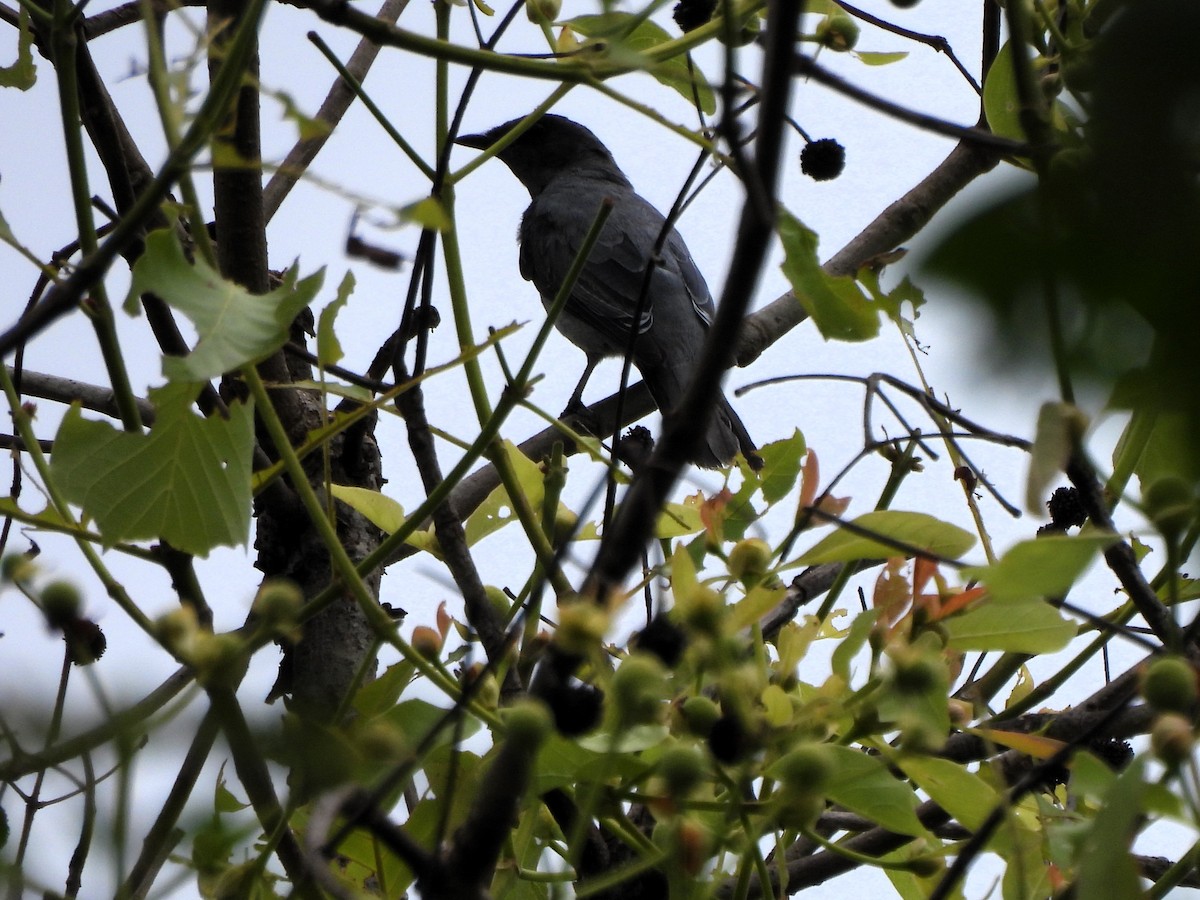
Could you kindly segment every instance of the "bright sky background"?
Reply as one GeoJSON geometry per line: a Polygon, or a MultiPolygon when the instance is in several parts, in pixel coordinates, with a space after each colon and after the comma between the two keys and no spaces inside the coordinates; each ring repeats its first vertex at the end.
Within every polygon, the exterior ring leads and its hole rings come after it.
{"type": "MultiPolygon", "coordinates": [[[[328,267],[319,307],[329,302],[346,269],[354,272],[359,286],[339,321],[346,366],[362,369],[397,322],[410,273],[382,272],[342,251],[356,193],[398,206],[426,195],[424,179],[357,104],[312,168],[322,182],[299,185],[270,227],[271,264],[282,269],[298,258],[302,274],[328,267]]],[[[819,85],[797,83],[791,113],[813,138],[834,137],[846,147],[847,166],[840,179],[818,184],[799,173],[800,138],[793,134],[787,146],[780,202],[821,235],[821,256],[826,259],[946,156],[953,143],[857,107],[819,85]]],[[[535,291],[517,273],[516,227],[529,196],[502,164],[492,161],[458,186],[459,233],[477,338],[492,324],[531,323],[504,345],[510,360],[521,359],[543,316],[535,291]]],[[[916,328],[927,352],[921,361],[931,386],[976,420],[1000,430],[1031,436],[1039,404],[1056,396],[1049,376],[995,370],[985,360],[990,328],[946,291],[930,290],[916,328]]],[[[43,258],[74,234],[51,68],[40,60],[40,83],[27,95],[5,92],[0,147],[0,208],[19,238],[43,258]]],[[[753,391],[733,402],[760,445],[802,429],[827,479],[861,447],[861,388],[808,381],[753,391]]],[[[39,535],[43,566],[80,581],[109,640],[109,652],[93,669],[75,674],[68,729],[103,717],[96,693],[127,700],[143,694],[173,670],[164,652],[152,653],[107,599],[68,543],[39,535]]],[[[695,159],[690,144],[598,93],[578,87],[554,110],[588,125],[606,143],[637,189],[665,212],[695,159]]],[[[868,68],[848,56],[822,52],[820,62],[893,101],[966,125],[976,119],[979,99],[945,56],[864,24],[858,50],[911,52],[907,60],[881,68],[868,68]]],[[[911,361],[895,328],[864,345],[825,343],[810,325],[801,325],[748,369],[730,372],[728,389],[782,374],[889,372],[916,381],[911,361]]],[[[263,35],[263,83],[314,113],[335,74],[303,34],[315,27],[345,60],[356,41],[286,5],[271,6],[263,35]]],[[[0,659],[6,715],[19,705],[38,718],[53,703],[61,646],[19,594],[0,595],[0,659]]],[[[432,158],[432,63],[385,49],[365,87],[419,151],[432,158]]],[[[144,78],[134,73],[146,55],[134,28],[95,41],[97,61],[152,166],[162,160],[163,144],[144,78]]],[[[678,226],[716,296],[723,282],[741,199],[736,181],[724,172],[690,208],[678,226]]],[[[979,71],[978,3],[930,0],[902,12],[883,0],[862,0],[863,8],[915,30],[944,35],[970,70],[979,71]]],[[[90,327],[78,315],[53,326],[26,353],[27,368],[95,381],[102,370],[90,327]]],[[[382,599],[409,611],[407,626],[431,623],[439,601],[457,608],[448,574],[433,560],[417,558],[394,568],[384,582],[382,599]]],[[[221,628],[240,626],[256,586],[251,549],[217,551],[201,570],[221,628]]],[[[552,86],[494,75],[483,78],[465,120],[466,131],[480,131],[530,110],[552,86]]],[[[930,512],[970,528],[967,509],[944,461],[908,481],[895,507],[930,512]]],[[[583,354],[556,334],[541,359],[534,401],[553,414],[562,408],[583,366],[583,354]]],[[[153,764],[157,743],[188,740],[194,708],[174,727],[158,731],[136,770],[135,822],[144,828],[174,773],[153,764]]],[[[390,495],[411,509],[423,499],[399,421],[384,415],[379,431],[390,495]]],[[[78,835],[74,803],[40,813],[37,836],[51,865],[40,870],[35,852],[29,871],[60,887],[60,867],[78,835]]],[[[460,372],[429,381],[425,402],[434,424],[469,439],[475,422],[460,372]]],[[[515,526],[481,543],[476,554],[486,583],[519,587],[529,561],[515,526]]],[[[110,554],[108,560],[151,616],[171,611],[177,602],[167,582],[110,554]]],[[[143,323],[119,317],[137,392],[161,382],[158,358],[143,323]]],[[[971,446],[976,459],[1012,502],[1021,504],[1026,463],[1021,453],[971,446]]],[[[694,114],[682,98],[641,74],[611,83],[675,121],[694,127],[694,114]]],[[[32,268],[7,247],[0,247],[0,284],[8,285],[0,310],[5,324],[17,317],[35,280],[32,268]]],[[[270,728],[282,710],[256,705],[274,678],[277,656],[269,650],[255,659],[241,695],[249,712],[270,728]]],[[[967,191],[940,216],[932,232],[1023,176],[1003,166],[967,191]]],[[[886,467],[878,460],[861,465],[838,493],[854,497],[850,515],[873,507],[886,467]]],[[[265,158],[280,160],[296,137],[274,100],[264,99],[265,158]]],[[[981,503],[999,549],[1033,535],[1040,520],[1012,521],[987,498],[981,503]]],[[[434,297],[445,321],[431,339],[430,361],[442,363],[458,353],[442,280],[434,297]]],[[[520,16],[500,49],[512,52],[545,52],[541,35],[520,16]]],[[[787,290],[776,247],[757,292],[756,308],[787,290]]],[[[576,509],[594,485],[599,471],[574,461],[567,503],[576,509]]],[[[597,370],[586,396],[597,400],[615,388],[621,367],[612,360],[597,370]]],[[[411,254],[418,232],[410,229],[367,232],[375,242],[411,254]]],[[[416,1],[400,20],[405,28],[432,33],[433,6],[416,1]]],[[[543,427],[534,414],[518,410],[503,433],[518,442],[543,427]]],[[[1098,660],[1083,671],[1075,699],[1091,691],[1103,678],[1098,660]]],[[[38,434],[51,438],[58,411],[42,402],[38,434]]],[[[180,58],[192,51],[191,39],[176,27],[169,55],[180,58]]],[[[710,79],[721,73],[715,47],[697,56],[710,79]]],[[[1105,581],[1102,595],[1073,597],[1087,607],[1104,608],[1112,602],[1105,581]]],[[[108,284],[114,303],[123,300],[126,276],[117,270],[108,284]]],[[[753,48],[741,56],[742,74],[758,80],[753,48]]],[[[715,490],[720,476],[692,471],[693,484],[715,490]]],[[[459,40],[469,40],[467,10],[455,8],[459,40]]],[[[591,5],[565,0],[563,18],[593,10],[591,5]]],[[[840,896],[848,885],[837,882],[808,896],[840,896]]],[[[971,896],[985,894],[991,876],[972,878],[971,896]]],[[[93,193],[108,196],[101,170],[95,165],[93,193]]],[[[460,147],[453,157],[456,170],[475,152],[460,147]]],[[[220,754],[197,792],[210,791],[220,754]]],[[[0,61],[10,59],[16,41],[5,36],[0,61]]],[[[907,260],[888,271],[891,283],[911,267],[907,260]]],[[[586,565],[594,547],[582,543],[576,557],[586,565]]],[[[667,5],[657,19],[674,34],[667,5]]],[[[930,244],[925,235],[913,244],[914,257],[930,244]]],[[[790,509],[772,521],[782,535],[790,509]]],[[[5,803],[16,834],[18,807],[5,803]]],[[[495,397],[502,384],[489,357],[495,397]]],[[[39,506],[27,481],[24,504],[39,506]]],[[[173,896],[191,896],[190,881],[173,896]]],[[[9,549],[25,549],[15,534],[9,549]]]]}

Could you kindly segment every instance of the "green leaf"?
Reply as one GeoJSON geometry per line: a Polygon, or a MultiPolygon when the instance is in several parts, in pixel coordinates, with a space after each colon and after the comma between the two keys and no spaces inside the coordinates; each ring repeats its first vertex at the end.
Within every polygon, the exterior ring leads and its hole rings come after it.
{"type": "Polygon", "coordinates": [[[792,490],[801,469],[801,462],[806,452],[806,443],[800,430],[796,429],[791,437],[772,442],[759,449],[759,454],[763,461],[763,465],[758,475],[760,481],[763,498],[770,504],[786,497],[792,490]]]}
{"type": "Polygon", "coordinates": [[[1020,141],[1026,141],[1026,135],[1020,120],[1020,101],[1016,82],[1012,47],[1010,42],[1006,42],[1001,48],[993,61],[983,86],[983,103],[985,115],[991,131],[998,135],[1020,141]]]}
{"type": "Polygon", "coordinates": [[[904,59],[910,54],[906,51],[881,52],[877,51],[864,51],[853,53],[860,61],[869,66],[882,66],[891,64],[904,59]]]}
{"type": "Polygon", "coordinates": [[[766,613],[775,608],[783,598],[787,589],[781,584],[776,587],[768,587],[764,585],[759,585],[750,590],[734,607],[730,616],[730,628],[735,629],[740,629],[748,627],[752,624],[759,621],[766,613]]]}
{"type": "Polygon", "coordinates": [[[298,282],[295,266],[285,274],[281,287],[259,296],[224,278],[200,259],[190,263],[172,231],[164,229],[149,234],[145,252],[134,267],[132,284],[124,308],[133,315],[141,293],[153,293],[187,316],[201,336],[196,348],[187,357],[164,357],[163,374],[174,381],[205,381],[271,354],[287,340],[289,325],[301,309],[310,304],[322,285],[323,270],[298,282]]]}
{"type": "Polygon", "coordinates": [[[1054,535],[1020,542],[1006,552],[1002,558],[991,566],[972,567],[964,570],[964,576],[981,581],[986,585],[992,602],[1001,602],[1065,596],[1072,585],[1099,553],[1117,540],[1115,535],[1090,532],[1078,536],[1054,535]]]}
{"type": "Polygon", "coordinates": [[[1039,413],[1034,443],[1030,455],[1030,469],[1026,487],[1026,510],[1034,515],[1044,516],[1049,487],[1065,469],[1076,443],[1087,428],[1086,416],[1075,406],[1059,402],[1049,402],[1042,405],[1039,413]]]}
{"type": "Polygon", "coordinates": [[[925,829],[916,816],[917,799],[910,788],[891,774],[883,760],[849,747],[829,745],[838,762],[836,771],[824,792],[828,798],[894,832],[917,836],[925,834],[925,829]]]}
{"type": "Polygon", "coordinates": [[[1138,756],[1119,776],[1107,794],[1084,844],[1077,885],[1077,896],[1095,900],[1126,900],[1141,894],[1137,867],[1128,849],[1132,841],[1142,811],[1140,802],[1146,786],[1143,779],[1144,759],[1138,756]]]}
{"type": "Polygon", "coordinates": [[[601,753],[624,755],[640,752],[659,745],[665,741],[670,735],[669,729],[664,725],[652,723],[635,726],[622,730],[617,736],[605,731],[596,731],[583,736],[577,740],[578,745],[586,749],[601,753]]]}
{"type": "Polygon", "coordinates": [[[972,547],[976,539],[970,532],[923,513],[887,510],[866,513],[849,523],[882,539],[878,539],[841,529],[826,537],[795,561],[803,565],[885,558],[906,555],[905,551],[890,543],[886,539],[942,557],[956,559],[972,547]]]}
{"type": "Polygon", "coordinates": [[[283,91],[277,91],[272,94],[282,106],[284,111],[283,118],[294,122],[297,128],[297,138],[301,141],[305,141],[324,138],[332,133],[332,127],[328,122],[307,114],[297,105],[293,97],[283,91]]]}
{"type": "Polygon", "coordinates": [[[821,267],[817,255],[817,236],[786,210],[780,210],[777,229],[786,256],[781,268],[790,283],[797,298],[811,316],[825,339],[849,341],[863,341],[877,336],[880,327],[878,308],[869,301],[853,279],[846,276],[828,276],[821,267]]]}
{"type": "Polygon", "coordinates": [[[605,735],[600,748],[594,749],[555,733],[549,736],[539,752],[536,768],[532,774],[532,788],[539,794],[551,789],[587,783],[591,780],[616,778],[635,779],[651,767],[633,753],[608,753],[612,739],[611,735],[605,735]]]}
{"type": "Polygon", "coordinates": [[[851,679],[850,666],[854,659],[865,645],[879,614],[877,608],[859,613],[851,624],[845,637],[834,650],[831,659],[831,670],[848,684],[851,679]]]}
{"type": "MultiPolygon", "coordinates": [[[[517,519],[506,488],[502,485],[494,489],[488,497],[468,518],[464,526],[467,543],[472,545],[517,519]]],[[[506,452],[519,484],[531,509],[537,510],[541,508],[544,496],[544,475],[540,467],[526,456],[509,441],[504,441],[500,452],[506,452]]]]}
{"type": "Polygon", "coordinates": [[[427,197],[401,208],[400,213],[401,221],[418,223],[423,228],[443,232],[449,231],[452,227],[452,221],[442,205],[438,200],[432,197],[427,197]]]}
{"type": "Polygon", "coordinates": [[[694,62],[689,66],[688,57],[683,53],[658,63],[652,63],[645,55],[646,51],[673,39],[662,27],[652,21],[631,13],[610,12],[605,14],[579,16],[561,23],[586,36],[606,45],[608,59],[616,64],[646,71],[662,84],[678,92],[690,103],[698,99],[701,110],[710,115],[716,110],[715,96],[707,80],[694,62]]]}
{"type": "Polygon", "coordinates": [[[670,567],[672,592],[676,598],[691,599],[700,586],[697,579],[696,564],[692,557],[682,544],[677,544],[670,560],[670,567]]]}
{"type": "Polygon", "coordinates": [[[1066,646],[1077,633],[1077,627],[1044,601],[1032,599],[1012,601],[986,601],[980,606],[962,614],[943,620],[948,636],[948,642],[951,649],[986,651],[995,650],[1033,655],[1054,652],[1066,646]]]}
{"type": "Polygon", "coordinates": [[[25,526],[72,533],[86,533],[70,523],[59,514],[51,505],[47,504],[41,512],[32,513],[20,508],[15,497],[0,497],[0,517],[12,517],[25,526]]]}
{"type": "MultiPolygon", "coordinates": [[[[1144,487],[1166,476],[1176,476],[1192,483],[1200,482],[1200,456],[1195,451],[1195,433],[1193,429],[1194,420],[1182,412],[1163,410],[1138,410],[1133,417],[1137,419],[1140,414],[1152,417],[1148,428],[1149,433],[1142,445],[1134,469],[1144,487]]],[[[1113,453],[1114,466],[1118,463],[1132,430],[1132,425],[1124,431],[1113,453]]]]}
{"type": "Polygon", "coordinates": [[[414,746],[425,741],[434,729],[440,727],[436,736],[428,746],[435,748],[444,746],[469,737],[479,731],[481,724],[472,716],[459,713],[460,721],[455,722],[453,717],[447,717],[447,710],[420,699],[410,699],[402,702],[383,714],[384,719],[398,727],[402,733],[411,737],[414,746]]]}
{"type": "Polygon", "coordinates": [[[318,363],[322,368],[338,363],[343,357],[343,351],[335,332],[336,317],[345,306],[357,282],[352,272],[347,272],[339,286],[336,297],[319,314],[316,333],[318,363]]]}
{"type": "Polygon", "coordinates": [[[31,19],[28,10],[22,5],[19,12],[18,25],[17,60],[11,65],[0,67],[0,87],[13,87],[25,92],[36,84],[36,68],[31,51],[32,39],[31,19]]]}
{"type": "Polygon", "coordinates": [[[400,696],[416,675],[416,668],[411,662],[403,659],[389,667],[382,675],[360,688],[353,701],[355,710],[367,720],[391,709],[398,701],[400,696]]]}
{"type": "Polygon", "coordinates": [[[659,539],[669,539],[697,533],[703,530],[705,526],[701,518],[699,507],[692,503],[672,503],[665,504],[659,516],[654,535],[659,539]]]}
{"type": "Polygon", "coordinates": [[[904,276],[898,284],[889,291],[883,290],[879,283],[879,271],[863,268],[859,273],[859,283],[867,289],[872,299],[895,323],[906,325],[911,334],[911,324],[904,315],[906,305],[910,307],[914,318],[919,317],[919,309],[927,302],[923,291],[911,282],[908,276],[904,276]]]}
{"type": "Polygon", "coordinates": [[[254,437],[252,404],[232,403],[228,417],[201,418],[190,410],[199,386],[178,384],[151,391],[150,396],[158,412],[150,434],[126,433],[104,422],[85,420],[76,405],[67,412],[56,436],[50,471],[66,498],[94,520],[107,546],[123,540],[162,539],[181,551],[204,557],[215,546],[244,544],[249,536],[251,463],[254,437]]]}
{"type": "Polygon", "coordinates": [[[954,819],[970,830],[979,828],[992,810],[1003,798],[978,775],[949,760],[929,756],[899,755],[893,761],[921,789],[952,815],[954,819]]]}
{"type": "Polygon", "coordinates": [[[331,484],[329,488],[331,495],[346,504],[369,520],[374,526],[391,535],[405,523],[404,509],[398,502],[376,491],[358,487],[335,484],[331,484]]]}

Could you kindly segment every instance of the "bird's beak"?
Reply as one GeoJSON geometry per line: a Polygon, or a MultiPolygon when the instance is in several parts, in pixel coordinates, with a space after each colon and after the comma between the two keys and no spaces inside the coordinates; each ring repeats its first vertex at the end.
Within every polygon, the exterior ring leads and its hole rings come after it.
{"type": "Polygon", "coordinates": [[[481,150],[490,146],[494,141],[493,137],[488,133],[477,133],[479,134],[463,135],[459,136],[454,142],[455,144],[481,150]]]}

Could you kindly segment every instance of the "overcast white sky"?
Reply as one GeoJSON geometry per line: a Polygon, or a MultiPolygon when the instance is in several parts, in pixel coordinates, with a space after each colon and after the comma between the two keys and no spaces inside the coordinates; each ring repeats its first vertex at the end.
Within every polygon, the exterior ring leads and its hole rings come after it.
{"type": "MultiPolygon", "coordinates": [[[[953,142],[867,112],[815,84],[797,84],[791,112],[813,138],[834,137],[847,148],[843,177],[818,185],[799,172],[800,138],[789,141],[779,201],[821,235],[822,258],[831,255],[950,152],[953,142]]],[[[339,320],[347,366],[362,368],[396,324],[409,277],[345,259],[342,248],[353,207],[351,199],[316,183],[296,188],[270,228],[272,265],[282,268],[299,258],[302,274],[326,265],[325,305],[348,268],[359,279],[354,298],[339,320]]],[[[535,292],[517,273],[516,227],[529,196],[502,164],[493,161],[458,187],[459,231],[477,336],[515,320],[534,324],[506,343],[509,360],[521,358],[543,314],[535,292]]],[[[74,234],[51,71],[42,64],[38,86],[26,95],[4,92],[0,151],[0,208],[20,239],[43,258],[74,234]]],[[[982,361],[989,328],[946,292],[932,289],[918,324],[926,373],[934,389],[986,425],[1029,436],[1041,401],[1055,399],[1053,382],[1038,375],[991,371],[982,361]]],[[[844,385],[800,382],[753,392],[733,402],[759,444],[802,430],[828,476],[861,446],[860,389],[844,385]]],[[[690,145],[596,92],[577,87],[556,110],[589,126],[609,147],[637,189],[662,210],[669,208],[694,158],[690,145]]],[[[977,116],[978,98],[944,55],[863,24],[859,50],[911,52],[904,62],[868,69],[847,56],[823,53],[821,62],[894,101],[967,125],[977,116]]],[[[398,205],[418,199],[428,190],[421,176],[359,106],[355,106],[313,168],[323,183],[398,205]]],[[[345,59],[356,41],[285,5],[271,6],[263,35],[263,82],[314,113],[334,74],[303,33],[314,26],[345,59]]],[[[915,380],[907,353],[893,328],[866,345],[827,344],[806,324],[788,336],[748,370],[734,370],[727,381],[731,388],[782,374],[886,371],[915,380]]],[[[150,653],[78,563],[69,544],[39,537],[45,565],[79,580],[109,638],[110,653],[89,673],[111,698],[139,696],[172,670],[163,653],[150,653]]],[[[59,645],[14,592],[0,596],[0,657],[6,712],[18,699],[32,712],[49,709],[58,674],[59,645]]],[[[369,91],[418,150],[432,157],[432,64],[386,49],[366,82],[369,91]]],[[[734,179],[722,174],[678,224],[715,295],[723,282],[741,197],[734,179]]],[[[96,40],[96,58],[151,165],[161,160],[163,145],[143,77],[131,73],[145,57],[138,32],[96,40]]],[[[904,12],[881,0],[863,0],[862,7],[910,28],[946,36],[969,69],[979,70],[978,5],[960,0],[927,0],[904,12]]],[[[28,350],[27,367],[94,381],[101,370],[90,328],[78,316],[57,324],[28,350]]],[[[436,563],[418,558],[396,568],[384,582],[383,599],[409,610],[408,626],[431,622],[438,602],[454,600],[448,577],[436,563]]],[[[256,585],[249,549],[217,551],[202,570],[222,629],[240,625],[256,585]]],[[[467,131],[479,131],[531,110],[551,90],[548,84],[486,75],[464,120],[467,131]]],[[[970,528],[960,491],[943,464],[909,481],[895,506],[928,511],[970,528]]],[[[584,364],[582,354],[556,334],[542,359],[535,401],[551,412],[561,409],[584,364]]],[[[379,431],[391,495],[411,509],[422,499],[399,422],[385,415],[379,431]]],[[[474,420],[459,372],[429,382],[426,401],[435,425],[469,438],[474,420]]],[[[519,533],[489,537],[477,554],[485,582],[518,588],[528,565],[519,533]]],[[[30,266],[6,247],[0,247],[0,318],[9,323],[25,304],[35,276],[30,266]]],[[[30,868],[59,884],[60,866],[77,834],[73,808],[68,805],[37,832],[51,866],[30,868]]],[[[157,357],[141,319],[120,325],[138,392],[161,382],[157,357]]],[[[682,98],[641,74],[613,83],[672,120],[694,126],[694,114],[682,98]]],[[[1014,503],[1023,497],[1024,458],[1015,451],[994,452],[980,446],[975,457],[1014,503]]],[[[112,557],[114,569],[137,579],[131,591],[153,616],[176,606],[168,584],[112,557]]],[[[871,509],[883,481],[883,462],[861,465],[840,493],[855,497],[851,515],[871,509]]],[[[147,822],[171,775],[147,761],[137,768],[137,822],[147,822]]],[[[264,101],[265,157],[280,160],[296,136],[270,99],[264,101]]],[[[939,226],[1022,176],[1002,167],[943,212],[939,226]]],[[[987,522],[1000,548],[1034,534],[1038,521],[1012,521],[985,499],[987,522]]],[[[458,353],[442,282],[434,295],[445,320],[431,341],[430,362],[447,361],[458,353]]],[[[276,656],[268,650],[255,662],[242,694],[251,713],[273,679],[276,656]]],[[[540,35],[520,17],[501,50],[543,52],[540,35]]],[[[755,305],[763,305],[787,290],[776,252],[762,279],[755,305]]],[[[68,722],[99,717],[92,691],[78,676],[68,722]]],[[[568,504],[578,507],[598,475],[574,462],[568,504]]],[[[600,398],[615,388],[620,366],[610,361],[594,375],[587,397],[600,398]]],[[[400,20],[409,29],[432,33],[433,7],[416,1],[400,20]]],[[[532,413],[517,412],[503,432],[517,442],[543,426],[532,413]]],[[[411,254],[417,231],[370,232],[375,241],[411,254]]],[[[43,403],[38,433],[50,438],[58,412],[43,403]]],[[[721,72],[715,47],[697,57],[713,79],[721,72]]],[[[1102,679],[1097,662],[1085,670],[1080,694],[1102,679]]],[[[170,54],[190,53],[190,39],[177,28],[170,54]]],[[[469,39],[465,8],[455,8],[458,39],[469,39]]],[[[565,0],[563,17],[593,11],[591,5],[565,0]]],[[[116,272],[109,287],[115,301],[123,300],[124,276],[116,272]]],[[[740,70],[757,79],[753,52],[746,52],[740,70]]],[[[713,473],[692,473],[709,490],[721,482],[713,473]]],[[[1089,604],[1101,609],[1111,602],[1106,589],[1089,604]]],[[[93,192],[108,196],[98,165],[93,192]]],[[[263,722],[274,722],[280,710],[260,708],[263,722]]],[[[0,57],[11,57],[14,40],[4,37],[0,57]]],[[[455,169],[475,151],[457,149],[455,169]]],[[[988,882],[975,880],[972,895],[981,896],[988,882]]],[[[667,5],[658,20],[673,31],[667,5]]],[[[583,544],[578,559],[587,562],[592,548],[583,544]]],[[[25,503],[37,506],[27,485],[25,503]]],[[[16,535],[9,549],[24,549],[16,535]]]]}

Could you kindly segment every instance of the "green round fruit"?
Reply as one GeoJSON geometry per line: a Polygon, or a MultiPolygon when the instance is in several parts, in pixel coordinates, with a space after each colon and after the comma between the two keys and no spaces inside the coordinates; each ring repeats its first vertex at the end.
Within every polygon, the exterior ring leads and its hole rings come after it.
{"type": "Polygon", "coordinates": [[[939,661],[914,650],[893,655],[893,682],[897,690],[909,694],[924,694],[941,687],[945,676],[945,666],[939,661]]]}
{"type": "Polygon", "coordinates": [[[727,563],[730,574],[743,582],[752,581],[757,582],[768,570],[773,554],[770,546],[765,541],[755,538],[739,540],[729,552],[727,563]]]}
{"type": "Polygon", "coordinates": [[[860,29],[858,25],[848,14],[837,12],[827,16],[817,25],[815,36],[821,45],[835,52],[846,52],[854,48],[857,43],[860,33],[860,29]]]}
{"type": "Polygon", "coordinates": [[[707,767],[703,756],[696,748],[682,745],[677,745],[665,751],[658,763],[657,770],[667,787],[669,794],[676,798],[685,798],[707,773],[707,767]]]}
{"type": "Polygon", "coordinates": [[[561,10],[561,0],[526,0],[525,6],[528,20],[536,24],[543,22],[552,23],[558,16],[561,10]]]}
{"type": "Polygon", "coordinates": [[[265,581],[261,586],[253,604],[253,610],[264,622],[272,626],[290,627],[295,624],[300,609],[304,601],[304,596],[299,586],[289,579],[279,578],[272,578],[265,581]]]}
{"type": "Polygon", "coordinates": [[[790,793],[820,793],[836,770],[836,763],[832,749],[825,744],[811,743],[802,745],[788,752],[769,768],[769,772],[790,793]]]}
{"type": "Polygon", "coordinates": [[[690,732],[699,737],[707,737],[721,715],[720,709],[716,703],[708,697],[700,696],[687,698],[682,707],[682,714],[690,732]]]}
{"type": "Polygon", "coordinates": [[[666,692],[666,672],[661,663],[650,654],[634,653],[624,660],[613,676],[610,696],[621,723],[626,726],[649,723],[657,720],[662,710],[666,692]]]}
{"type": "Polygon", "coordinates": [[[77,586],[67,581],[58,580],[47,583],[40,593],[43,614],[51,627],[60,630],[79,617],[83,600],[82,595],[77,586]]]}
{"type": "Polygon", "coordinates": [[[541,701],[528,700],[517,703],[506,711],[504,717],[508,740],[519,746],[533,750],[540,746],[550,734],[553,728],[553,721],[550,711],[541,701]]]}
{"type": "Polygon", "coordinates": [[[1153,661],[1143,672],[1141,682],[1141,691],[1144,698],[1155,708],[1164,712],[1187,712],[1196,702],[1200,690],[1197,683],[1197,674],[1195,668],[1184,659],[1177,657],[1165,657],[1153,661]]]}

